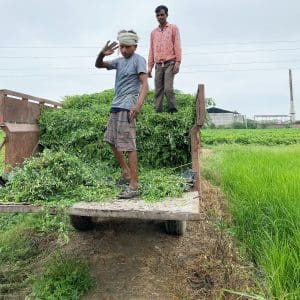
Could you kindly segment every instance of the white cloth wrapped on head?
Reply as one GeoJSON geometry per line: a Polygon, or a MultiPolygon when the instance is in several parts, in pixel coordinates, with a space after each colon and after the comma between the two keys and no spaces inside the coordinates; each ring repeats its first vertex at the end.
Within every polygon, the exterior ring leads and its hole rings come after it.
{"type": "Polygon", "coordinates": [[[138,41],[138,37],[136,33],[131,32],[127,31],[120,31],[118,34],[117,39],[119,42],[119,44],[122,44],[128,46],[137,45],[138,41]]]}

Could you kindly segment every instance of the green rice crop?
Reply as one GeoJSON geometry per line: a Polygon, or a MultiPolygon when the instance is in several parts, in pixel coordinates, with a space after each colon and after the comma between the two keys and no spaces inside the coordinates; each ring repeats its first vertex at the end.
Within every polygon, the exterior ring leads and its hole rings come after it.
{"type": "Polygon", "coordinates": [[[203,144],[211,145],[222,144],[251,144],[266,145],[293,144],[300,143],[300,130],[295,128],[287,128],[285,129],[206,129],[201,132],[201,139],[203,144]]]}
{"type": "Polygon", "coordinates": [[[240,239],[255,262],[263,271],[269,296],[278,299],[300,299],[300,163],[300,145],[274,147],[230,145],[215,148],[215,155],[210,155],[203,166],[203,174],[221,186],[227,197],[233,218],[236,235],[240,239]]]}

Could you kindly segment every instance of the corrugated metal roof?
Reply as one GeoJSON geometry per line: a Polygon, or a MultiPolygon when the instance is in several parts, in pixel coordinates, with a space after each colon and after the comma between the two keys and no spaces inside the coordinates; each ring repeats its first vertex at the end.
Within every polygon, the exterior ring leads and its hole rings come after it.
{"type": "Polygon", "coordinates": [[[210,113],[229,113],[238,114],[235,110],[234,112],[232,111],[225,110],[217,107],[211,107],[207,109],[207,112],[210,113]]]}

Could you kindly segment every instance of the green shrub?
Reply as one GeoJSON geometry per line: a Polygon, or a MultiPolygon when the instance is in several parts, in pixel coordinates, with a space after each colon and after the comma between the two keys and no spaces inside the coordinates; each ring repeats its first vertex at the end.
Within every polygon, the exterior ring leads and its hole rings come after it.
{"type": "Polygon", "coordinates": [[[247,119],[247,128],[250,129],[256,129],[257,127],[256,121],[255,121],[251,119],[247,119]]]}
{"type": "Polygon", "coordinates": [[[244,123],[240,122],[234,122],[232,126],[234,129],[245,129],[246,127],[246,125],[244,123]]]}

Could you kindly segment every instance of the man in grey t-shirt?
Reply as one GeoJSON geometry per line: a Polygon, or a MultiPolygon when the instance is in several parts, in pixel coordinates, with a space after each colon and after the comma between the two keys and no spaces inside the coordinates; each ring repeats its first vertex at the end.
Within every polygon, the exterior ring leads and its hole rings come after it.
{"type": "Polygon", "coordinates": [[[110,111],[111,113],[106,132],[103,139],[110,144],[113,152],[122,170],[122,176],[119,181],[122,183],[130,183],[119,196],[121,198],[131,198],[138,195],[137,170],[137,162],[135,119],[140,110],[148,91],[147,73],[146,62],[143,57],[135,53],[138,39],[137,34],[133,31],[122,30],[118,34],[119,45],[115,42],[108,41],[96,59],[95,66],[98,68],[105,68],[109,70],[116,69],[115,92],[110,111]],[[103,61],[104,57],[112,54],[119,47],[122,57],[109,61],[103,61]],[[128,152],[128,163],[125,161],[124,152],[128,152]]]}

